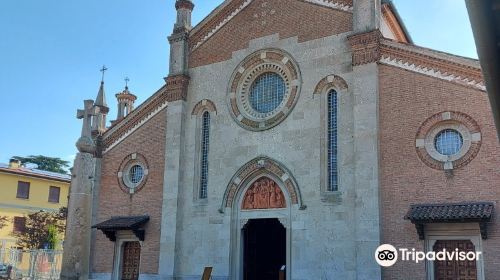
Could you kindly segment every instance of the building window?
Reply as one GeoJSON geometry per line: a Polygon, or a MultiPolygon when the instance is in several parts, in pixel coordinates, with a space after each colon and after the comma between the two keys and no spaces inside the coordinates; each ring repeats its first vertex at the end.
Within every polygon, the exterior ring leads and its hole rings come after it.
{"type": "Polygon", "coordinates": [[[435,169],[447,171],[460,168],[471,162],[478,153],[481,146],[481,133],[480,128],[476,121],[466,114],[454,111],[447,111],[435,114],[424,121],[417,132],[415,143],[418,156],[428,166],[435,169]]]}
{"type": "Polygon", "coordinates": [[[125,158],[122,162],[118,174],[118,181],[121,189],[126,192],[130,194],[134,194],[140,190],[145,186],[149,173],[147,160],[143,155],[136,153],[132,153],[125,158]]]}
{"type": "Polygon", "coordinates": [[[26,222],[26,218],[24,217],[14,217],[14,221],[13,230],[14,233],[24,233],[25,231],[26,222]]]}
{"type": "Polygon", "coordinates": [[[48,202],[55,203],[59,203],[60,199],[60,189],[59,187],[51,186],[49,190],[49,195],[48,202]]]}
{"type": "Polygon", "coordinates": [[[279,124],[284,121],[293,109],[297,102],[301,91],[302,81],[298,66],[293,58],[288,54],[282,51],[274,49],[263,49],[252,54],[242,61],[235,69],[229,84],[227,97],[228,107],[232,117],[240,126],[248,130],[255,131],[262,131],[267,130],[279,124]]]}
{"type": "Polygon", "coordinates": [[[463,138],[461,134],[457,130],[451,129],[445,129],[438,133],[434,141],[436,150],[443,155],[453,155],[459,152],[463,145],[463,138]]]}
{"type": "Polygon", "coordinates": [[[338,191],[338,181],[337,158],[337,123],[337,92],[334,90],[330,90],[327,97],[328,107],[328,119],[327,123],[328,129],[327,133],[328,166],[328,178],[327,191],[338,191]]]}
{"type": "Polygon", "coordinates": [[[30,185],[30,183],[28,182],[18,181],[17,193],[16,197],[22,199],[29,199],[30,185]]]}
{"type": "Polygon", "coordinates": [[[200,168],[200,177],[199,198],[203,199],[207,197],[208,175],[208,159],[210,131],[210,116],[209,112],[204,112],[202,118],[201,142],[201,146],[200,153],[201,151],[200,168]]]}
{"type": "Polygon", "coordinates": [[[142,166],[137,164],[131,167],[128,174],[130,182],[134,184],[137,184],[141,182],[144,176],[144,170],[142,166]]]}
{"type": "Polygon", "coordinates": [[[280,75],[271,72],[267,72],[258,77],[254,82],[251,88],[249,97],[250,103],[253,109],[260,113],[268,113],[274,110],[282,103],[286,89],[286,85],[280,75]]]}

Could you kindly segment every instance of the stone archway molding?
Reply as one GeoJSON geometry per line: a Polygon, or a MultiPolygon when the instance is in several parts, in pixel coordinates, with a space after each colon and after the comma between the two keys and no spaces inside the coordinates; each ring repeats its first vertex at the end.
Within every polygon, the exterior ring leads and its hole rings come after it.
{"type": "Polygon", "coordinates": [[[320,94],[325,93],[331,88],[339,90],[344,90],[348,89],[348,86],[347,82],[341,77],[333,74],[324,78],[317,84],[313,94],[320,94]]]}
{"type": "Polygon", "coordinates": [[[239,190],[241,189],[248,180],[259,174],[271,174],[282,180],[283,183],[290,197],[290,203],[293,205],[298,205],[300,210],[305,210],[307,206],[303,204],[301,193],[297,183],[291,173],[284,165],[277,161],[265,156],[260,156],[243,165],[235,174],[228,183],[219,212],[224,213],[226,208],[232,207],[239,190]]]}
{"type": "Polygon", "coordinates": [[[213,101],[206,99],[202,99],[204,100],[199,101],[194,107],[191,114],[193,116],[197,116],[201,117],[202,114],[206,111],[211,112],[209,113],[215,112],[215,114],[217,114],[217,110],[215,105],[213,101]]]}

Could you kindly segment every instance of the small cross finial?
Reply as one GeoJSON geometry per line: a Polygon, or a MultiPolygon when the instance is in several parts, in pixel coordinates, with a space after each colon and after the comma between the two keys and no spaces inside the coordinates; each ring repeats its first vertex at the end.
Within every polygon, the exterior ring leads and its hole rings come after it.
{"type": "Polygon", "coordinates": [[[102,73],[102,78],[101,82],[104,82],[104,79],[105,71],[109,70],[108,69],[104,64],[103,66],[100,70],[102,73]]]}
{"type": "Polygon", "coordinates": [[[125,80],[124,78],[126,84],[126,88],[128,88],[128,82],[131,80],[127,77],[125,77],[125,80]]]}

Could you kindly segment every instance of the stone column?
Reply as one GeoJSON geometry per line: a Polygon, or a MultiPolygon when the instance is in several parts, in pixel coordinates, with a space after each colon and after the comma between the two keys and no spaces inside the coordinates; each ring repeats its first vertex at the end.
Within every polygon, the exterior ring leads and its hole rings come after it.
{"type": "Polygon", "coordinates": [[[70,190],[70,195],[68,205],[68,216],[66,225],[63,260],[60,280],[83,280],[89,279],[90,240],[91,234],[91,219],[92,191],[95,168],[94,154],[95,150],[95,145],[91,135],[91,117],[95,115],[94,100],[85,100],[85,110],[78,110],[77,118],[83,119],[82,133],[76,145],[79,151],[75,159],[72,171],[72,180],[70,190]]]}
{"type": "Polygon", "coordinates": [[[354,33],[348,39],[352,49],[353,79],[352,91],[354,96],[354,132],[355,176],[354,186],[356,197],[355,209],[356,265],[357,280],[368,280],[381,279],[381,270],[374,258],[375,249],[380,245],[380,216],[379,189],[380,185],[379,176],[379,97],[379,77],[377,61],[380,57],[379,49],[381,34],[379,30],[381,14],[381,0],[354,0],[353,23],[354,33]]]}
{"type": "Polygon", "coordinates": [[[176,0],[175,7],[177,11],[177,21],[174,27],[173,34],[169,37],[170,49],[170,53],[169,76],[165,78],[168,106],[167,105],[165,163],[163,192],[162,217],[160,243],[160,259],[159,272],[161,279],[173,280],[176,273],[177,230],[179,211],[179,190],[181,187],[182,174],[184,141],[184,124],[186,117],[186,102],[189,82],[188,67],[188,34],[191,29],[191,15],[194,5],[191,0],[176,0]]]}

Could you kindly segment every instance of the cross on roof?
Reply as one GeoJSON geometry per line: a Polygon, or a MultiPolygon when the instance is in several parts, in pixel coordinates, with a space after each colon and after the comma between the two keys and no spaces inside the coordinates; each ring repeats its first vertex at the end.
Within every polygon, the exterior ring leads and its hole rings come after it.
{"type": "Polygon", "coordinates": [[[103,83],[104,79],[105,71],[109,70],[108,69],[104,64],[103,66],[100,70],[101,73],[102,71],[102,80],[101,80],[103,83]]]}
{"type": "Polygon", "coordinates": [[[126,79],[124,79],[126,83],[126,88],[128,88],[128,82],[131,80],[127,77],[124,78],[126,79]]]}

